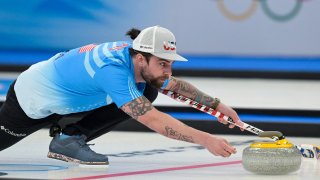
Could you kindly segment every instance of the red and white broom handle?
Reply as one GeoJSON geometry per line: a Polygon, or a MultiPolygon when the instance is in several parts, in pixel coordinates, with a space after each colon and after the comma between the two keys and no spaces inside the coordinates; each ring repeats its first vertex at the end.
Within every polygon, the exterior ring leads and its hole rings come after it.
{"type": "MultiPolygon", "coordinates": [[[[236,125],[236,126],[246,130],[257,135],[258,135],[264,131],[253,126],[243,122],[243,125],[241,126],[235,123],[233,119],[214,109],[202,104],[197,102],[178,93],[167,90],[159,90],[159,92],[172,98],[173,99],[186,104],[194,108],[211,115],[218,118],[222,118],[228,122],[228,123],[236,125]]],[[[275,136],[271,138],[275,141],[279,139],[275,136]]]]}

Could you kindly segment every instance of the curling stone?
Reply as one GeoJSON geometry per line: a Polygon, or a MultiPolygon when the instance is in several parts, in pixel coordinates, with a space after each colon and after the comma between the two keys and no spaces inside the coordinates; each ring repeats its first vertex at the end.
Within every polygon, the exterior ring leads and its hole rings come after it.
{"type": "Polygon", "coordinates": [[[244,168],[249,171],[257,174],[272,175],[276,175],[285,174],[296,171],[300,168],[302,159],[300,152],[294,145],[289,142],[281,135],[280,139],[274,142],[256,142],[252,144],[248,147],[244,149],[242,156],[242,163],[244,168]]]}

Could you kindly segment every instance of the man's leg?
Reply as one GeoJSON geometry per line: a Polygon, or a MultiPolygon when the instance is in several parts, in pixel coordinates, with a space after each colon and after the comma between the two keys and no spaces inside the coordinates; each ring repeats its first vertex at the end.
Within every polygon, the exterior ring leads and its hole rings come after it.
{"type": "MultiPolygon", "coordinates": [[[[87,136],[86,142],[98,137],[112,130],[115,126],[124,121],[130,119],[130,116],[125,113],[120,109],[113,103],[113,104],[99,108],[86,115],[83,119],[79,121],[74,124],[69,125],[64,128],[62,132],[67,135],[72,135],[83,134],[87,136]]],[[[151,102],[155,100],[158,94],[157,89],[147,85],[144,92],[144,96],[151,102]]]]}
{"type": "Polygon", "coordinates": [[[86,140],[87,142],[100,136],[110,131],[113,127],[122,122],[129,119],[130,117],[126,114],[113,103],[113,104],[99,108],[86,115],[84,118],[77,122],[76,123],[67,125],[62,131],[64,135],[65,134],[70,136],[75,135],[79,135],[84,134],[87,138],[86,140]]]}
{"type": "MultiPolygon", "coordinates": [[[[90,165],[109,165],[108,157],[102,154],[97,153],[91,150],[86,143],[87,142],[100,136],[108,132],[116,125],[130,118],[130,117],[121,110],[117,108],[115,104],[112,104],[107,106],[99,108],[83,115],[85,116],[79,121],[73,124],[69,124],[62,130],[62,134],[57,134],[51,142],[49,148],[48,157],[61,160],[77,162],[81,164],[90,165]]],[[[154,101],[157,96],[157,90],[148,86],[147,86],[144,94],[150,101],[154,101]]]]}
{"type": "Polygon", "coordinates": [[[48,117],[44,119],[39,119],[35,120],[28,117],[21,108],[17,100],[14,90],[14,82],[10,87],[6,96],[6,100],[1,107],[0,112],[0,151],[5,149],[13,145],[34,132],[50,124],[52,120],[57,120],[61,117],[54,115],[48,117]]]}

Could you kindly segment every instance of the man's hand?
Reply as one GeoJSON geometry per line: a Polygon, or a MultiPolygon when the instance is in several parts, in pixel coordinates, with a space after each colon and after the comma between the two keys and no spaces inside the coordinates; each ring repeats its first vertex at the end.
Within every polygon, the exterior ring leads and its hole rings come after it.
{"type": "MultiPolygon", "coordinates": [[[[233,119],[235,123],[241,127],[243,127],[243,123],[240,119],[236,112],[237,111],[235,111],[230,107],[220,102],[220,103],[216,109],[218,111],[233,119]]],[[[227,123],[228,125],[228,122],[222,118],[218,118],[218,121],[226,125],[227,123]]],[[[229,127],[230,128],[234,128],[235,126],[234,124],[230,124],[229,127]]],[[[241,128],[240,127],[241,131],[245,131],[243,130],[245,129],[241,128]]]]}
{"type": "Polygon", "coordinates": [[[217,156],[228,157],[232,154],[234,154],[237,152],[236,149],[237,148],[232,147],[225,139],[212,135],[206,140],[206,142],[204,145],[204,147],[206,147],[208,151],[217,156]]]}

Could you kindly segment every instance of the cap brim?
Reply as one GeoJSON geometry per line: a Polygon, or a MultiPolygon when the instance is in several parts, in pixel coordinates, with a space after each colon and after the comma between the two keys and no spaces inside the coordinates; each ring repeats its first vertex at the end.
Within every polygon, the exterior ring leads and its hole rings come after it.
{"type": "Polygon", "coordinates": [[[150,53],[152,54],[157,57],[158,57],[162,59],[174,61],[188,61],[187,59],[177,54],[173,53],[150,53]]]}

